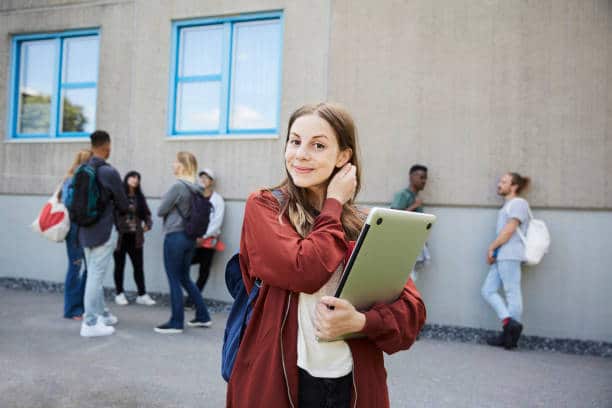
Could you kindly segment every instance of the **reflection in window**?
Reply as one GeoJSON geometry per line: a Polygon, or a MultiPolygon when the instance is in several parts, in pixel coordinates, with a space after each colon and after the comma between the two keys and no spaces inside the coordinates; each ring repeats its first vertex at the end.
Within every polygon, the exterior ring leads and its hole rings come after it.
{"type": "Polygon", "coordinates": [[[245,16],[234,18],[179,22],[174,24],[176,59],[173,63],[174,79],[171,89],[173,108],[170,112],[170,133],[174,135],[207,134],[277,133],[280,89],[281,41],[281,13],[269,13],[264,15],[245,16]]]}
{"type": "Polygon", "coordinates": [[[96,30],[16,36],[13,41],[16,66],[13,72],[13,87],[15,94],[12,99],[11,129],[13,137],[53,137],[84,136],[94,131],[95,123],[99,45],[99,36],[96,30]]]}

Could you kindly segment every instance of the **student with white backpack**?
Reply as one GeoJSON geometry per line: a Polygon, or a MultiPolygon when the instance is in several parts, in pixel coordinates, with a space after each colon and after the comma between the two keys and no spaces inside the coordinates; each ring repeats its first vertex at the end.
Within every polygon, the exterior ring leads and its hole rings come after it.
{"type": "Polygon", "coordinates": [[[505,202],[498,214],[496,230],[497,236],[488,247],[487,258],[487,263],[491,265],[481,291],[482,295],[495,311],[502,324],[502,333],[488,340],[489,345],[503,347],[507,349],[515,348],[523,329],[521,321],[523,307],[521,287],[521,264],[525,259],[525,239],[530,221],[530,211],[528,201],[518,196],[529,187],[530,179],[517,173],[508,173],[502,176],[497,186],[497,193],[504,198],[505,202]],[[498,292],[503,288],[505,301],[498,292]]]}

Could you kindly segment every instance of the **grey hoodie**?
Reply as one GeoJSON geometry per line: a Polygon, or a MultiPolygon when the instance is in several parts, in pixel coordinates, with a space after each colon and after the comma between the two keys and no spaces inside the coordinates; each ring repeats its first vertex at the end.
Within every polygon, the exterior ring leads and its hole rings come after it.
{"type": "Polygon", "coordinates": [[[163,227],[164,234],[167,234],[184,230],[184,221],[181,215],[189,217],[191,209],[191,195],[190,191],[197,192],[202,194],[204,190],[200,185],[181,180],[177,180],[163,196],[158,211],[158,216],[164,218],[163,227]],[[177,211],[177,206],[180,211],[177,211]]]}

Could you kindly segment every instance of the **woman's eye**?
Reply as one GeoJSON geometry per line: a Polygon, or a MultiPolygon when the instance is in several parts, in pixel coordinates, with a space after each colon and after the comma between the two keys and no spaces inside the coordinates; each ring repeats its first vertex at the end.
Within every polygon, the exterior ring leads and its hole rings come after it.
{"type": "Polygon", "coordinates": [[[300,145],[300,141],[296,139],[293,139],[289,141],[289,143],[295,146],[299,146],[300,145]]]}
{"type": "Polygon", "coordinates": [[[325,145],[320,143],[315,143],[315,148],[318,150],[323,150],[325,147],[325,145]]]}

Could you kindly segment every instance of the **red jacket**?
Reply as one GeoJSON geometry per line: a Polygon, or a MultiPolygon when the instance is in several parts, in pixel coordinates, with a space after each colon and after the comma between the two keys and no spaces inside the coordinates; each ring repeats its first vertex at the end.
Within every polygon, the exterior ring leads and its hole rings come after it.
{"type": "MultiPolygon", "coordinates": [[[[300,237],[285,216],[281,224],[278,219],[279,203],[268,191],[250,194],[246,204],[240,247],[240,261],[243,279],[249,292],[256,277],[262,279],[263,283],[249,324],[244,335],[227,389],[226,407],[297,407],[298,392],[297,341],[298,318],[298,292],[313,293],[323,286],[341,263],[347,249],[347,243],[340,219],[342,207],[337,200],[327,198],[309,236],[305,238],[300,237]]],[[[348,340],[353,359],[353,407],[375,408],[389,406],[383,351],[389,354],[410,348],[425,321],[425,307],[414,284],[409,280],[398,300],[390,304],[379,304],[366,311],[365,338],[348,340]]]]}

